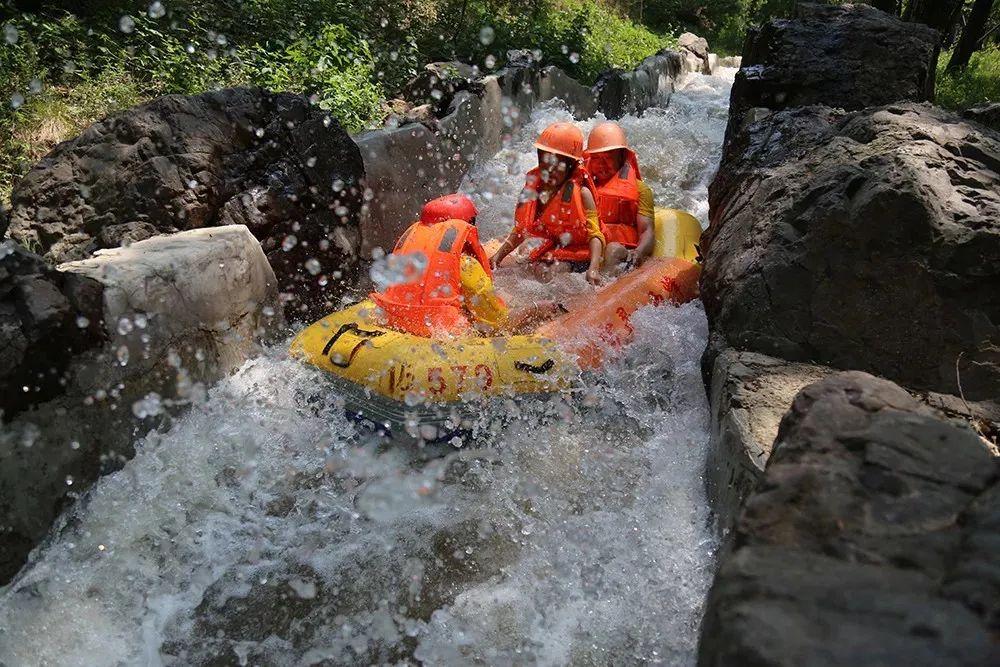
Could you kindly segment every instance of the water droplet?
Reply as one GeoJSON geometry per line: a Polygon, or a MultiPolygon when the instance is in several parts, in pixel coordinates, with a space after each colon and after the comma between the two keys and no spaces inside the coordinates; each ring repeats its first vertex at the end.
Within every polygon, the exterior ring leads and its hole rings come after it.
{"type": "Polygon", "coordinates": [[[136,327],[143,329],[147,326],[148,322],[147,316],[143,313],[137,313],[134,317],[133,321],[136,327]]]}
{"type": "Polygon", "coordinates": [[[117,326],[117,330],[120,335],[126,335],[133,330],[133,324],[131,320],[127,317],[123,317],[119,319],[117,326]]]}
{"type": "Polygon", "coordinates": [[[569,51],[569,50],[568,46],[564,44],[565,45],[561,45],[560,49],[563,54],[567,54],[569,51]]]}
{"type": "Polygon", "coordinates": [[[576,64],[580,61],[580,57],[578,53],[574,52],[573,52],[569,54],[569,59],[571,63],[576,64]]]}
{"type": "Polygon", "coordinates": [[[68,487],[69,486],[73,485],[74,481],[74,479],[71,475],[67,475],[65,479],[65,483],[68,487]]]}
{"type": "Polygon", "coordinates": [[[3,29],[5,41],[9,44],[12,45],[16,44],[19,38],[19,33],[15,26],[10,24],[6,24],[3,29]]]}
{"type": "Polygon", "coordinates": [[[43,85],[42,81],[38,78],[33,78],[29,83],[29,91],[34,94],[40,93],[43,89],[43,85]]]}
{"type": "Polygon", "coordinates": [[[265,135],[265,131],[263,128],[259,128],[255,131],[255,135],[259,138],[261,138],[265,135]]]}
{"type": "Polygon", "coordinates": [[[306,261],[304,265],[308,272],[312,275],[318,275],[321,270],[321,265],[319,261],[315,258],[311,258],[306,261]]]}
{"type": "Polygon", "coordinates": [[[287,252],[294,248],[298,242],[296,236],[292,235],[287,235],[282,243],[282,247],[283,251],[287,252]]]}
{"type": "Polygon", "coordinates": [[[152,18],[157,19],[162,17],[166,14],[166,10],[162,3],[158,0],[151,3],[148,8],[148,15],[152,18]]]}
{"type": "Polygon", "coordinates": [[[198,181],[194,179],[192,179],[187,181],[187,187],[190,189],[195,189],[198,185],[198,181]]]}
{"type": "Polygon", "coordinates": [[[143,398],[132,403],[132,411],[135,416],[140,419],[153,416],[159,415],[163,410],[162,400],[159,394],[154,392],[150,392],[143,398]]]}
{"type": "Polygon", "coordinates": [[[21,107],[25,102],[25,98],[20,92],[16,92],[11,95],[10,100],[10,104],[12,108],[17,109],[21,107]]]}
{"type": "Polygon", "coordinates": [[[74,440],[69,443],[70,448],[73,450],[79,450],[80,446],[79,442],[75,440],[74,440]]]}
{"type": "Polygon", "coordinates": [[[129,350],[126,345],[122,345],[117,349],[116,353],[116,357],[118,361],[121,366],[127,366],[129,359],[129,350]]]}
{"type": "Polygon", "coordinates": [[[494,69],[496,62],[496,57],[491,54],[486,56],[484,63],[488,69],[494,69]]]}
{"type": "Polygon", "coordinates": [[[324,117],[323,122],[324,127],[329,127],[331,123],[331,119],[329,116],[325,116],[327,117],[324,117]]]}
{"type": "Polygon", "coordinates": [[[306,161],[306,163],[307,167],[311,168],[315,166],[317,162],[317,158],[313,156],[310,156],[306,161]]]}
{"type": "Polygon", "coordinates": [[[344,189],[345,185],[344,181],[340,179],[335,179],[332,184],[332,188],[334,192],[342,193],[344,189]]]}
{"type": "Polygon", "coordinates": [[[188,44],[185,49],[188,54],[192,54],[195,52],[196,48],[194,44],[188,44]]]}
{"type": "Polygon", "coordinates": [[[479,32],[479,41],[484,45],[490,45],[494,41],[495,37],[495,33],[494,29],[490,26],[483,26],[479,32]]]}
{"type": "Polygon", "coordinates": [[[264,306],[261,311],[264,316],[269,318],[275,316],[275,309],[269,306],[264,306]]]}
{"type": "Polygon", "coordinates": [[[127,15],[123,15],[119,20],[119,27],[121,31],[125,33],[130,33],[134,31],[135,25],[135,21],[131,16],[127,15]]]}

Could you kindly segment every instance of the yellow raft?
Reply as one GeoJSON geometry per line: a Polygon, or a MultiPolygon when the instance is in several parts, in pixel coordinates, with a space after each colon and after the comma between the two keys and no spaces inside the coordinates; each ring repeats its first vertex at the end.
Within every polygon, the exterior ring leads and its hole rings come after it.
{"type": "Polygon", "coordinates": [[[330,315],[304,329],[291,343],[290,354],[330,374],[344,394],[349,406],[379,426],[394,431],[408,422],[412,426],[416,412],[423,427],[433,422],[454,422],[454,414],[441,408],[485,397],[547,394],[569,387],[582,368],[596,365],[592,342],[603,337],[608,344],[621,344],[631,331],[627,318],[641,306],[666,299],[675,302],[689,301],[697,295],[698,266],[695,262],[701,227],[696,218],[682,211],[657,208],[655,257],[663,259],[650,261],[585,302],[577,303],[567,315],[542,327],[538,334],[491,337],[471,336],[452,339],[429,339],[386,328],[377,321],[375,304],[368,299],[330,315]],[[584,338],[590,342],[585,349],[576,349],[569,341],[584,338]]]}

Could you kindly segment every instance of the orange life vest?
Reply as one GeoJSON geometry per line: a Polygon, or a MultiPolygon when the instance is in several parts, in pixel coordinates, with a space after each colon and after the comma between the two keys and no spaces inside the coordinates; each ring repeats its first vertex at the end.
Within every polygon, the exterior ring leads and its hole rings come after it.
{"type": "Polygon", "coordinates": [[[528,235],[543,239],[543,243],[530,254],[530,260],[588,261],[590,257],[588,227],[580,188],[589,186],[593,192],[593,184],[588,173],[580,166],[575,169],[573,174],[543,207],[539,208],[538,186],[540,179],[538,167],[529,171],[514,215],[517,228],[528,235]]]}
{"type": "Polygon", "coordinates": [[[637,184],[641,177],[636,156],[632,150],[624,149],[625,161],[617,173],[605,183],[597,187],[595,194],[599,216],[607,243],[617,242],[628,248],[638,247],[639,237],[637,219],[638,214],[639,192],[637,184]]]}
{"type": "Polygon", "coordinates": [[[477,228],[464,221],[453,219],[434,223],[416,222],[404,233],[393,250],[394,254],[422,253],[426,257],[427,263],[421,279],[389,286],[383,293],[371,293],[371,298],[385,313],[388,326],[420,336],[429,337],[435,332],[459,334],[470,328],[470,322],[463,304],[461,281],[461,261],[463,253],[470,253],[480,264],[492,279],[492,273],[487,255],[479,242],[477,228]]]}

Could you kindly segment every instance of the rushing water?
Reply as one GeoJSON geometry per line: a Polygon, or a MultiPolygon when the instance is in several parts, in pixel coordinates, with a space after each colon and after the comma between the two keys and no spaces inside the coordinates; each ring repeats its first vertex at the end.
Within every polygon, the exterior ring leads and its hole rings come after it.
{"type": "MultiPolygon", "coordinates": [[[[425,664],[693,664],[700,611],[710,578],[715,546],[702,481],[709,418],[697,361],[706,341],[706,323],[699,303],[679,307],[646,308],[635,316],[636,338],[622,359],[575,396],[544,401],[500,402],[493,407],[517,418],[495,441],[426,460],[411,449],[384,447],[357,432],[315,372],[283,357],[281,349],[245,365],[163,434],[150,434],[124,469],[101,480],[59,524],[32,564],[0,594],[0,664],[359,664],[422,660],[425,664]]],[[[660,205],[685,208],[705,218],[706,190],[722,140],[731,74],[715,77],[694,76],[666,108],[622,120],[660,205]]],[[[525,132],[465,184],[478,193],[484,236],[504,234],[525,169],[532,165],[531,134],[566,113],[555,107],[538,110],[525,132]]],[[[500,287],[533,295],[552,288],[507,278],[500,287]]],[[[557,289],[588,289],[571,275],[557,289]]]]}

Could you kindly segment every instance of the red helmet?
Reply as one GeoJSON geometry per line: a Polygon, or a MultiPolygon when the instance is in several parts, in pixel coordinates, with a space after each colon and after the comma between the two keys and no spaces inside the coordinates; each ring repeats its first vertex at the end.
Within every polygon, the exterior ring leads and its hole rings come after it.
{"type": "Polygon", "coordinates": [[[421,211],[420,222],[426,224],[432,224],[448,220],[457,219],[472,223],[478,214],[476,207],[470,198],[463,194],[455,193],[436,198],[426,203],[421,211]]]}

